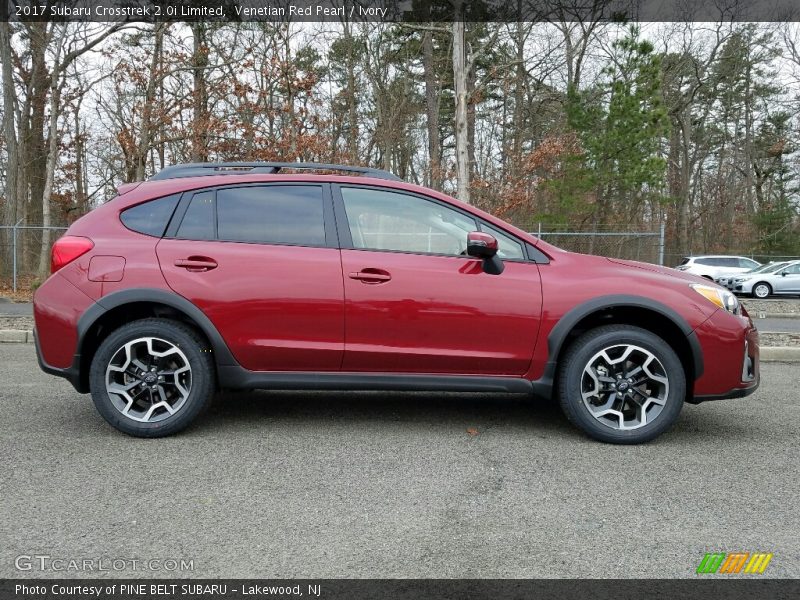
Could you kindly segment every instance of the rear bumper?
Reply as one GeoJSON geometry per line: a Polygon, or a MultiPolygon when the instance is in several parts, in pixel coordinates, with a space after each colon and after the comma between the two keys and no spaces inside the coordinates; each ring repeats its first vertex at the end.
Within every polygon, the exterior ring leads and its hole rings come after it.
{"type": "Polygon", "coordinates": [[[46,363],[41,350],[36,330],[34,327],[34,338],[38,364],[41,369],[46,373],[67,379],[79,393],[88,393],[89,390],[84,387],[81,383],[80,371],[79,367],[80,363],[80,355],[76,354],[71,365],[65,368],[54,367],[46,363]]]}

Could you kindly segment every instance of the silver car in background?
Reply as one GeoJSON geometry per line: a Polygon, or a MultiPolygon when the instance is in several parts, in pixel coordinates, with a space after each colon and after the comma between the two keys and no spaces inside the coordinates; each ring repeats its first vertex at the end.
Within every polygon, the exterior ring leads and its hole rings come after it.
{"type": "Polygon", "coordinates": [[[722,273],[744,273],[760,266],[760,263],[750,258],[741,256],[717,255],[705,255],[701,256],[684,256],[679,266],[673,267],[677,270],[682,271],[708,279],[713,281],[716,277],[722,273]]]}
{"type": "Polygon", "coordinates": [[[800,295],[800,259],[786,263],[771,273],[745,274],[735,277],[733,289],[734,293],[749,294],[757,298],[766,298],[771,295],[800,295]]]}
{"type": "Polygon", "coordinates": [[[789,261],[783,261],[777,262],[773,261],[760,266],[745,272],[725,272],[714,278],[715,282],[734,292],[735,280],[743,281],[756,274],[765,274],[772,273],[781,268],[789,263],[789,261]]]}

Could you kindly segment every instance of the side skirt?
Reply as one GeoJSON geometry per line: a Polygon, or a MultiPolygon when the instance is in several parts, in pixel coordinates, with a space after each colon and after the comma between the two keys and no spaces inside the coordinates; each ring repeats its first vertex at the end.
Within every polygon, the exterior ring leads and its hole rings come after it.
{"type": "Polygon", "coordinates": [[[523,393],[532,394],[536,386],[529,380],[517,377],[487,376],[466,376],[368,373],[262,372],[250,371],[238,366],[218,366],[219,385],[223,389],[309,390],[364,390],[421,391],[488,392],[523,393]]]}

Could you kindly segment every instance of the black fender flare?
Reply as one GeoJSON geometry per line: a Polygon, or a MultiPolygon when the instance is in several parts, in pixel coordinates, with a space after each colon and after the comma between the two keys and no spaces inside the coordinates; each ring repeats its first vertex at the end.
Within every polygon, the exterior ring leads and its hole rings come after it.
{"type": "Polygon", "coordinates": [[[623,294],[597,297],[576,306],[561,317],[548,336],[548,371],[550,376],[555,376],[555,359],[558,355],[570,331],[583,319],[593,313],[610,308],[630,307],[646,309],[657,313],[663,316],[673,323],[684,334],[691,349],[695,380],[700,378],[704,371],[704,363],[702,349],[694,330],[684,318],[671,308],[657,301],[644,297],[623,294]]]}
{"type": "Polygon", "coordinates": [[[211,343],[215,361],[218,366],[238,366],[238,362],[233,356],[221,335],[209,318],[195,305],[187,299],[173,292],[154,288],[132,288],[111,293],[99,299],[85,311],[79,320],[77,325],[78,341],[78,355],[82,352],[86,334],[99,318],[111,310],[127,304],[142,302],[156,303],[168,306],[185,314],[195,322],[211,343]]]}

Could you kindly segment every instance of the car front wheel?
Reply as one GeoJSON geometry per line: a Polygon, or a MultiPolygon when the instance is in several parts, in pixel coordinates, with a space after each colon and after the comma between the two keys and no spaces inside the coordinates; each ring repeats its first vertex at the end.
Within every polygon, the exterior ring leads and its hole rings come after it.
{"type": "Polygon", "coordinates": [[[161,437],[175,433],[187,427],[191,422],[207,405],[214,392],[214,366],[207,344],[197,332],[182,323],[163,319],[143,319],[126,325],[111,333],[101,344],[93,358],[90,373],[90,385],[93,402],[100,413],[112,426],[128,434],[140,437],[161,437]]]}
{"type": "Polygon", "coordinates": [[[561,362],[558,383],[559,400],[563,411],[569,420],[590,436],[603,442],[630,444],[646,442],[658,436],[674,424],[683,406],[686,390],[686,380],[682,364],[671,346],[655,334],[638,327],[626,325],[609,325],[588,331],[572,343],[561,362]]]}
{"type": "Polygon", "coordinates": [[[764,299],[770,296],[772,292],[770,285],[764,282],[761,282],[756,284],[753,288],[753,296],[760,299],[764,299]]]}

